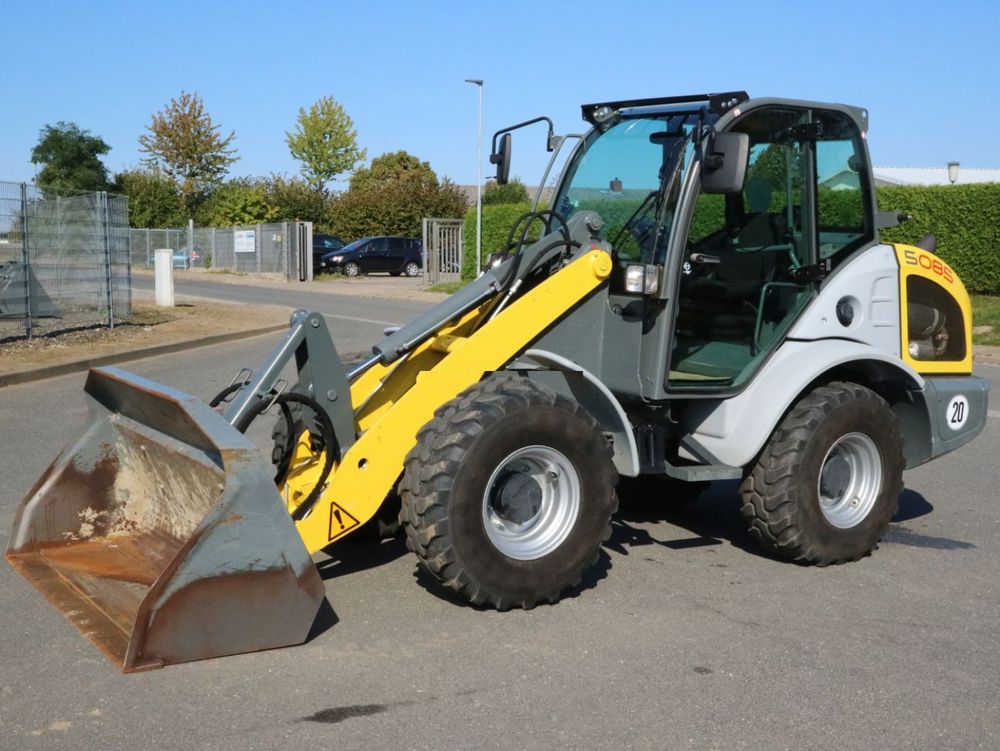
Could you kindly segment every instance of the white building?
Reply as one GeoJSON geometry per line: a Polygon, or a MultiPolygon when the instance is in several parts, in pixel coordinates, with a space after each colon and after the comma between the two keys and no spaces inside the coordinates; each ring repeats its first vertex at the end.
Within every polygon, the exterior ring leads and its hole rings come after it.
{"type": "MultiPolygon", "coordinates": [[[[946,164],[939,167],[874,167],[874,176],[876,185],[951,185],[946,164]]],[[[1000,183],[1000,169],[994,168],[968,168],[960,165],[955,183],[959,185],[968,184],[993,183],[1000,183]]]]}

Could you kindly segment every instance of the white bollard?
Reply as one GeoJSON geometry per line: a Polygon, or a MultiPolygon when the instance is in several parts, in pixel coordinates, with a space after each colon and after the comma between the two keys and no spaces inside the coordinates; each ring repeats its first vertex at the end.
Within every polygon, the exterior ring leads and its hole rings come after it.
{"type": "Polygon", "coordinates": [[[173,249],[155,249],[154,254],[155,286],[155,305],[166,307],[174,307],[173,262],[173,249]]]}

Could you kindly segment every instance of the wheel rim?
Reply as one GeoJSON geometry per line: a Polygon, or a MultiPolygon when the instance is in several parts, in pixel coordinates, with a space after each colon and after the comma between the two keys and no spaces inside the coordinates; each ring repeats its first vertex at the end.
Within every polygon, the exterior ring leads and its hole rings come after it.
{"type": "Polygon", "coordinates": [[[852,528],[862,522],[874,507],[882,488],[882,464],[881,455],[874,441],[867,435],[860,433],[850,433],[843,436],[831,446],[824,459],[817,484],[820,507],[825,518],[832,526],[842,529],[852,528]]]}
{"type": "Polygon", "coordinates": [[[552,552],[566,540],[575,525],[580,509],[580,481],[574,465],[560,452],[548,446],[527,446],[507,456],[492,473],[483,496],[483,520],[488,538],[501,553],[516,560],[535,560],[552,552]]]}
{"type": "Polygon", "coordinates": [[[406,275],[413,277],[417,275],[419,271],[418,265],[412,262],[406,265],[405,271],[406,275]]]}
{"type": "Polygon", "coordinates": [[[345,268],[345,275],[351,277],[357,276],[359,272],[359,267],[355,264],[348,264],[345,268]]]}

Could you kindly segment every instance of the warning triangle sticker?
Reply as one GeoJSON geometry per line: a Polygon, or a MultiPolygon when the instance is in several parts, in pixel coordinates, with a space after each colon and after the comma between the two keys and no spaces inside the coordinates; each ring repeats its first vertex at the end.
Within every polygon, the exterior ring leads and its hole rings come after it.
{"type": "Polygon", "coordinates": [[[330,506],[329,527],[328,541],[332,541],[342,536],[361,524],[358,520],[335,502],[331,502],[330,506]]]}

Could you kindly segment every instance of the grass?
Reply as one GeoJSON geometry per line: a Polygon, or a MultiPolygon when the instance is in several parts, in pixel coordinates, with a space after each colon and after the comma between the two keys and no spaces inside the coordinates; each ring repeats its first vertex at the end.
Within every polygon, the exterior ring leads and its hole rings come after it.
{"type": "Polygon", "coordinates": [[[249,275],[245,272],[239,272],[226,268],[216,268],[206,267],[206,271],[211,274],[224,275],[247,276],[249,275]]]}
{"type": "Polygon", "coordinates": [[[980,295],[972,295],[973,319],[973,326],[992,326],[992,331],[973,335],[973,344],[1000,346],[1000,297],[980,295]]]}
{"type": "Polygon", "coordinates": [[[433,285],[427,289],[428,291],[433,292],[449,294],[453,294],[466,285],[469,281],[461,281],[457,282],[446,282],[433,285]]]}

